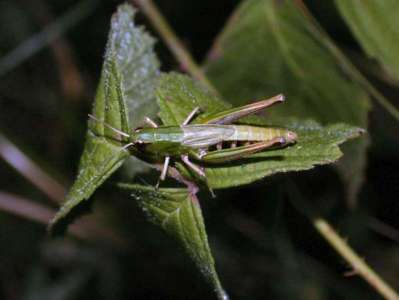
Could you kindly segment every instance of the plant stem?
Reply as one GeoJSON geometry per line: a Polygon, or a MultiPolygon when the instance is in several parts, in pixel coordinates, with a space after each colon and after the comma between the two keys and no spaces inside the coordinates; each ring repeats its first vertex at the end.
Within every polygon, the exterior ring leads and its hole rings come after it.
{"type": "MultiPolygon", "coordinates": [[[[49,218],[50,220],[55,213],[54,210],[43,205],[17,195],[12,194],[0,191],[0,210],[4,211],[23,218],[29,220],[42,224],[47,225],[49,218]]],[[[82,238],[84,235],[79,227],[73,225],[70,230],[71,234],[74,236],[82,238]]]]}
{"type": "Polygon", "coordinates": [[[312,218],[312,222],[314,226],[318,231],[339,254],[350,264],[354,271],[366,281],[386,299],[391,300],[398,300],[399,296],[382,278],[371,269],[359,255],[355,252],[349,246],[336,232],[330,225],[327,221],[320,217],[312,218]]]}
{"type": "MultiPolygon", "coordinates": [[[[0,191],[0,211],[3,211],[46,226],[51,218],[56,214],[55,210],[44,205],[18,195],[0,191]]],[[[124,249],[128,243],[126,239],[114,231],[97,223],[91,216],[87,218],[78,220],[76,223],[70,225],[69,231],[72,236],[82,239],[94,239],[104,241],[108,241],[119,248],[124,249]]]]}
{"type": "Polygon", "coordinates": [[[62,202],[66,193],[66,189],[63,186],[50,176],[43,170],[32,160],[15,145],[3,135],[0,132],[0,157],[4,159],[5,161],[22,175],[35,186],[50,198],[53,202],[58,203],[62,202]]]}
{"type": "Polygon", "coordinates": [[[0,62],[0,75],[1,77],[15,68],[63,34],[73,26],[90,14],[98,3],[98,0],[86,0],[84,1],[80,1],[73,7],[55,21],[47,26],[41,31],[33,35],[24,41],[13,50],[1,57],[0,62]]]}
{"type": "MultiPolygon", "coordinates": [[[[76,63],[72,47],[70,45],[66,37],[61,35],[50,42],[50,45],[58,71],[63,93],[67,99],[79,99],[83,96],[84,88],[84,81],[82,76],[76,63]]],[[[38,0],[34,1],[29,1],[29,7],[30,11],[40,25],[45,28],[54,22],[54,17],[48,4],[45,0],[38,0]]],[[[88,11],[86,11],[82,17],[86,17],[94,8],[95,4],[93,4],[88,11]]],[[[76,9],[82,14],[82,7],[79,5],[76,9]]],[[[77,23],[79,20],[75,20],[77,23]]]]}
{"type": "Polygon", "coordinates": [[[199,81],[210,91],[215,94],[218,94],[216,89],[204,74],[203,72],[191,55],[186,49],[183,44],[174,32],[171,27],[168,23],[152,0],[130,0],[139,7],[148,18],[175,57],[177,61],[181,64],[181,67],[189,73],[195,78],[199,81]]]}

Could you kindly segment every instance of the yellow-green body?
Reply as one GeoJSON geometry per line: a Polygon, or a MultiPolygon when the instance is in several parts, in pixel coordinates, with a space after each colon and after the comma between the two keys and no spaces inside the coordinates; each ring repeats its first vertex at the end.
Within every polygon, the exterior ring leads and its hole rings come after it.
{"type": "Polygon", "coordinates": [[[162,160],[166,157],[174,157],[178,158],[182,155],[187,155],[192,158],[210,163],[216,163],[234,160],[252,153],[257,152],[276,144],[284,145],[292,143],[296,140],[297,135],[293,132],[283,128],[265,127],[245,125],[224,124],[227,122],[232,122],[239,118],[259,110],[281,99],[276,97],[268,100],[254,103],[240,108],[236,108],[208,117],[204,124],[192,124],[172,126],[162,126],[137,129],[129,138],[130,142],[134,144],[139,156],[153,160],[162,160]]]}
{"type": "MultiPolygon", "coordinates": [[[[296,142],[297,136],[295,132],[281,128],[231,124],[236,120],[259,111],[276,103],[284,101],[284,95],[278,95],[272,98],[260,101],[241,107],[231,109],[206,116],[202,116],[202,122],[198,124],[188,124],[199,110],[199,107],[195,108],[181,125],[165,126],[159,126],[147,117],[146,121],[151,127],[139,128],[135,129],[133,133],[129,134],[104,124],[110,129],[129,142],[123,148],[129,148],[137,156],[145,160],[158,163],[163,161],[164,165],[160,180],[165,178],[171,158],[183,161],[186,165],[198,174],[205,177],[204,169],[192,163],[189,158],[208,163],[222,163],[238,159],[274,146],[284,146],[296,142]]],[[[94,116],[89,116],[95,120],[100,121],[94,116]]]]}

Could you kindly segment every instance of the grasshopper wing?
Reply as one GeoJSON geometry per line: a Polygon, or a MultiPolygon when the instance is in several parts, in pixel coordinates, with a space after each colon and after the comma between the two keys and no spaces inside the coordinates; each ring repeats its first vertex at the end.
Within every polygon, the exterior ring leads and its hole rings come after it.
{"type": "Polygon", "coordinates": [[[235,130],[233,127],[221,125],[212,125],[205,124],[201,125],[187,125],[182,127],[183,133],[182,145],[187,146],[193,148],[205,148],[216,144],[222,142],[230,137],[235,134],[235,130]]]}

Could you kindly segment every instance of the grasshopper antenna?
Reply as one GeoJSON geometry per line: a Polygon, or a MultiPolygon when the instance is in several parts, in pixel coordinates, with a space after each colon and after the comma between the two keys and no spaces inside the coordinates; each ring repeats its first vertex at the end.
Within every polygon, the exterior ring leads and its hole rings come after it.
{"type": "Polygon", "coordinates": [[[94,116],[90,114],[88,114],[89,118],[90,118],[100,123],[101,123],[108,128],[121,135],[125,137],[130,137],[130,135],[122,131],[115,128],[101,120],[100,120],[94,116]]]}

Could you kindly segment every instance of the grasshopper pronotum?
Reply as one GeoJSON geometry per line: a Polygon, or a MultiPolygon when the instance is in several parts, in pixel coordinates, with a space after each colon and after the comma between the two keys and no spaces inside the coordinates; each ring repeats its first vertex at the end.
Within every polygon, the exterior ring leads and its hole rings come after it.
{"type": "MultiPolygon", "coordinates": [[[[295,142],[297,138],[297,133],[281,128],[277,128],[242,125],[235,125],[231,123],[243,117],[257,112],[276,103],[284,102],[284,96],[281,94],[274,97],[237,108],[233,108],[207,117],[201,124],[189,124],[199,111],[199,107],[195,108],[187,117],[181,125],[171,126],[159,126],[146,116],[145,120],[149,127],[135,129],[131,134],[123,132],[104,123],[104,125],[121,135],[128,138],[129,142],[123,148],[133,147],[136,154],[141,158],[164,163],[158,183],[165,179],[171,159],[182,161],[188,168],[201,177],[206,178],[203,168],[190,160],[208,163],[221,163],[236,160],[274,146],[284,146],[295,142]]],[[[102,122],[93,116],[89,115],[93,119],[102,122]]]]}

